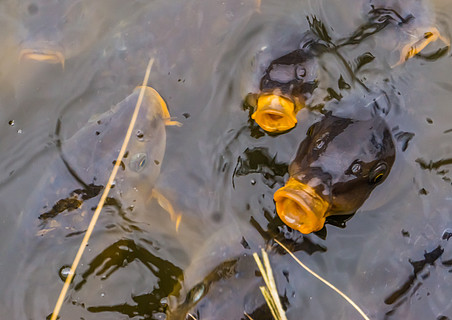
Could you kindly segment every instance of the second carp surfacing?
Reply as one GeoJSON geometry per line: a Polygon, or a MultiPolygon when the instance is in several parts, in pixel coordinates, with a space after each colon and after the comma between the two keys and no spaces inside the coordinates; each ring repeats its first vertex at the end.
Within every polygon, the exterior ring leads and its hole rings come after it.
{"type": "Polygon", "coordinates": [[[260,82],[260,94],[254,94],[250,93],[246,98],[246,104],[250,105],[255,110],[251,116],[262,129],[268,132],[279,133],[289,130],[296,126],[297,120],[296,115],[305,105],[306,97],[311,94],[317,86],[317,63],[315,56],[319,54],[315,48],[318,44],[314,42],[314,46],[306,44],[306,47],[291,52],[271,62],[260,82]]]}
{"type": "Polygon", "coordinates": [[[347,215],[355,213],[368,197],[374,188],[385,180],[390,171],[395,159],[395,146],[389,129],[384,119],[377,115],[368,120],[355,120],[334,116],[328,113],[321,121],[314,124],[308,129],[307,136],[301,143],[294,159],[289,167],[289,179],[285,186],[276,191],[274,195],[277,213],[283,222],[292,228],[306,234],[321,230],[328,216],[333,215],[347,215]]]}

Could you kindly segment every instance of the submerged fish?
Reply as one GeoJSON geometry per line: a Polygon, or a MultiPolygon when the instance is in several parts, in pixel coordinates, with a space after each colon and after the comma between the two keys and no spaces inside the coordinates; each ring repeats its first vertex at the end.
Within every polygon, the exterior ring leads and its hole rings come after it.
{"type": "Polygon", "coordinates": [[[334,215],[344,215],[353,214],[367,199],[374,188],[385,180],[390,171],[395,159],[395,148],[389,128],[383,118],[376,116],[369,120],[355,120],[337,117],[330,114],[310,127],[305,138],[301,143],[295,157],[289,168],[290,177],[285,186],[275,192],[274,197],[277,212],[282,221],[292,228],[306,234],[317,231],[323,228],[327,216],[334,215]]]}
{"type": "MultiPolygon", "coordinates": [[[[41,234],[62,226],[71,232],[82,231],[87,221],[82,218],[90,208],[85,208],[80,213],[78,209],[82,206],[83,202],[95,197],[100,193],[110,174],[122,144],[139,95],[139,87],[131,95],[108,111],[98,116],[92,117],[88,123],[70,138],[61,144],[61,156],[51,167],[51,171],[42,178],[41,184],[24,214],[26,219],[41,219],[41,234]]],[[[145,87],[145,93],[134,130],[125,155],[115,180],[115,184],[110,193],[110,202],[126,210],[132,210],[150,196],[155,182],[159,174],[166,146],[165,119],[167,115],[166,106],[163,100],[155,90],[149,87],[145,87]]]]}
{"type": "Polygon", "coordinates": [[[256,277],[256,266],[251,254],[245,254],[219,262],[201,281],[193,286],[184,296],[183,302],[170,312],[168,312],[167,319],[172,320],[176,320],[189,319],[189,315],[197,315],[199,319],[241,319],[247,311],[251,314],[265,303],[261,300],[259,289],[259,285],[262,283],[260,278],[256,277]],[[245,303],[248,300],[252,300],[252,302],[245,303]]]}
{"type": "MultiPolygon", "coordinates": [[[[12,16],[16,16],[19,25],[17,30],[20,49],[19,60],[26,59],[64,65],[66,60],[77,55],[88,48],[99,39],[107,20],[112,18],[112,10],[100,2],[94,2],[79,0],[37,0],[33,1],[21,0],[11,5],[12,16]]],[[[116,3],[111,3],[111,7],[118,9],[116,3]]]]}
{"type": "MultiPolygon", "coordinates": [[[[99,201],[100,195],[111,173],[121,147],[136,105],[141,88],[137,88],[133,93],[104,113],[93,117],[80,129],[67,140],[62,140],[58,156],[48,164],[22,212],[18,215],[14,235],[9,240],[8,250],[4,253],[9,259],[2,266],[2,270],[11,276],[0,281],[11,294],[8,301],[18,307],[11,310],[14,319],[43,319],[51,312],[56,300],[56,295],[62,287],[58,275],[71,262],[99,201]]],[[[146,206],[152,197],[153,189],[159,174],[166,147],[166,124],[167,112],[165,103],[158,93],[150,87],[145,87],[143,99],[133,131],[124,156],[96,227],[96,231],[91,240],[90,249],[99,248],[100,252],[120,238],[129,237],[148,226],[138,220],[146,219],[146,206]]]]}
{"type": "Polygon", "coordinates": [[[256,307],[256,303],[264,301],[260,296],[259,285],[261,281],[260,277],[256,277],[256,265],[252,256],[252,251],[247,240],[251,240],[251,246],[254,246],[251,234],[246,241],[239,228],[233,220],[226,222],[200,245],[192,256],[190,265],[184,269],[184,275],[180,285],[175,287],[173,292],[168,298],[167,319],[172,320],[190,319],[190,315],[196,315],[196,319],[239,319],[244,316],[244,312],[252,313],[256,307]]]}

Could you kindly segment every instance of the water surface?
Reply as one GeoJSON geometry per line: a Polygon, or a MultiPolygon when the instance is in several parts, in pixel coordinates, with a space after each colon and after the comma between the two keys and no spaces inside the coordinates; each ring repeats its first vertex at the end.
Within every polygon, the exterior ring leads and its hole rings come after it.
{"type": "MultiPolygon", "coordinates": [[[[351,297],[373,319],[452,319],[451,232],[450,212],[452,193],[450,170],[452,115],[449,102],[452,92],[450,52],[436,59],[416,57],[393,69],[401,44],[414,36],[418,27],[433,25],[450,38],[452,9],[443,1],[380,1],[375,4],[393,6],[404,15],[411,14],[417,18],[410,28],[391,25],[358,43],[319,58],[320,84],[309,103],[357,119],[373,99],[382,99],[382,91],[391,99],[386,117],[398,146],[396,161],[388,179],[376,190],[344,228],[328,224],[324,233],[305,235],[290,230],[277,218],[272,194],[288,180],[287,167],[310,125],[323,116],[316,110],[303,109],[298,115],[299,125],[284,135],[268,135],[250,120],[248,110],[242,109],[245,94],[257,91],[260,77],[270,61],[297,48],[314,18],[324,25],[332,41],[344,40],[364,24],[370,7],[357,0],[337,1],[208,1],[193,1],[105,2],[96,6],[110,8],[104,12],[88,11],[82,23],[47,32],[48,39],[68,48],[63,65],[19,58],[25,38],[38,35],[26,31],[30,24],[15,3],[4,3],[5,13],[0,20],[2,49],[0,63],[0,209],[0,257],[1,285],[0,310],[6,319],[43,319],[51,313],[63,283],[60,270],[71,263],[84,232],[67,232],[63,238],[37,238],[32,216],[25,217],[28,199],[43,194],[41,176],[71,179],[67,171],[49,165],[60,156],[58,141],[63,143],[95,116],[126,98],[142,80],[149,57],[155,59],[149,82],[166,100],[172,116],[184,126],[167,128],[166,152],[156,186],[182,215],[179,232],[167,212],[154,201],[133,211],[110,204],[102,213],[61,311],[61,319],[163,319],[170,306],[220,265],[226,268],[227,261],[238,260],[234,276],[212,280],[209,291],[188,309],[199,319],[245,319],[244,311],[257,319],[272,319],[258,288],[263,283],[250,256],[262,247],[270,250],[275,277],[289,319],[358,319],[357,313],[332,291],[307,274],[271,242],[273,236],[290,245],[300,259],[351,297]],[[84,38],[86,34],[96,36],[76,47],[65,41],[65,37],[84,38]],[[354,102],[351,109],[338,110],[336,103],[338,98],[354,102]],[[357,65],[370,53],[375,59],[357,69],[357,65]],[[35,239],[39,246],[22,246],[22,241],[35,239]],[[341,76],[350,86],[338,87],[341,76]]],[[[84,10],[97,10],[86,3],[82,2],[84,10]]],[[[65,212],[68,222],[75,216],[65,212]]],[[[428,53],[439,49],[434,44],[428,53]]]]}

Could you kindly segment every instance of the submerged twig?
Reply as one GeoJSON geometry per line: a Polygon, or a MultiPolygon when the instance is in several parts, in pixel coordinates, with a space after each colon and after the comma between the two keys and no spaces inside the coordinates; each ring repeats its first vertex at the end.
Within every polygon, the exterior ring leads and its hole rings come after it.
{"type": "Polygon", "coordinates": [[[333,285],[331,283],[324,279],[309,268],[305,265],[286,247],[280,242],[278,240],[274,239],[274,241],[280,245],[297,263],[312,275],[321,281],[335,291],[340,295],[357,310],[364,319],[369,320],[371,319],[363,312],[359,306],[355,303],[347,296],[333,285]]]}
{"type": "Polygon", "coordinates": [[[281,304],[277,290],[271,267],[268,257],[267,253],[262,249],[262,258],[264,265],[262,263],[257,253],[253,253],[253,256],[260,271],[267,287],[261,286],[260,289],[269,307],[274,319],[279,320],[287,320],[286,316],[281,304]]]}
{"type": "Polygon", "coordinates": [[[145,87],[148,83],[150,72],[154,59],[150,59],[148,64],[143,82],[135,108],[126,134],[121,149],[115,162],[114,161],[114,166],[103,193],[100,199],[97,207],[93,215],[84,237],[72,264],[71,268],[61,291],[50,320],[56,320],[69,287],[81,258],[89,240],[104,204],[115,178],[125,153],[129,141],[141,106],[145,91],[145,87]]]}

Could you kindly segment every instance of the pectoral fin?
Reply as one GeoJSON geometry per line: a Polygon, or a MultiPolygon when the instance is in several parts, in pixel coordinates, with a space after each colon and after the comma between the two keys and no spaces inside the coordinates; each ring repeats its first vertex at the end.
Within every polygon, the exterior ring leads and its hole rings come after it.
{"type": "Polygon", "coordinates": [[[164,121],[166,126],[176,126],[181,127],[182,125],[183,124],[179,122],[174,120],[171,120],[171,116],[169,112],[168,108],[164,100],[159,96],[158,96],[160,104],[162,111],[164,121]]]}
{"type": "Polygon", "coordinates": [[[165,196],[155,189],[153,189],[150,197],[156,199],[161,207],[166,211],[167,211],[170,216],[171,220],[175,223],[175,227],[176,231],[178,231],[181,220],[182,215],[180,213],[176,213],[176,212],[170,201],[165,196]]]}
{"type": "Polygon", "coordinates": [[[168,126],[176,126],[181,127],[182,125],[183,124],[177,121],[173,120],[172,121],[169,117],[168,119],[165,119],[165,125],[168,126]]]}

